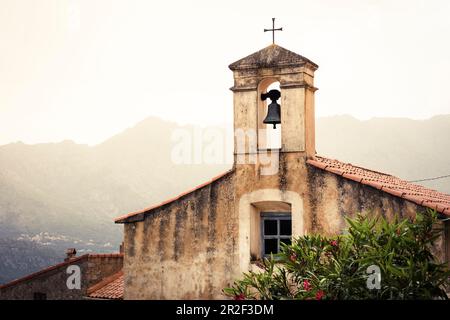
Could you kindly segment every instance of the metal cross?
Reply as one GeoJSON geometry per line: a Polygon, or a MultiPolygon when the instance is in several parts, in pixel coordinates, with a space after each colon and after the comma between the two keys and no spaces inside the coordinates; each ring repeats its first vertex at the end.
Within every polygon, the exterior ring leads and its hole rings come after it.
{"type": "Polygon", "coordinates": [[[268,31],[272,31],[272,34],[273,44],[275,44],[275,31],[282,31],[282,28],[275,28],[275,18],[272,18],[272,29],[264,29],[264,32],[268,31]]]}

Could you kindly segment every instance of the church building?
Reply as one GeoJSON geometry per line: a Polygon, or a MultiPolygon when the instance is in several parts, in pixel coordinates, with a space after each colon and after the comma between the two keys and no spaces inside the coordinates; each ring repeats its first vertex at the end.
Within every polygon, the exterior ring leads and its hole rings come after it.
{"type": "Polygon", "coordinates": [[[303,56],[273,44],[233,63],[229,67],[233,73],[234,83],[231,89],[234,96],[234,163],[232,169],[193,189],[157,205],[117,218],[116,223],[124,224],[124,260],[123,265],[124,299],[223,299],[222,288],[229,286],[245,272],[257,268],[257,262],[265,256],[279,251],[281,243],[289,243],[291,238],[309,234],[335,235],[341,233],[346,226],[344,218],[361,212],[384,217],[414,217],[416,213],[431,208],[439,212],[445,231],[435,248],[441,259],[449,260],[449,232],[450,196],[400,179],[394,176],[316,155],[315,146],[315,110],[314,97],[316,90],[314,78],[318,65],[303,56]]]}

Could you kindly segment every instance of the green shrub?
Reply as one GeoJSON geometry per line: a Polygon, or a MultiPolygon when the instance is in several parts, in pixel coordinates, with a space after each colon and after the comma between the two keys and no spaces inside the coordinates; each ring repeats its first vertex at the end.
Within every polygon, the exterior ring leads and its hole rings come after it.
{"type": "Polygon", "coordinates": [[[360,215],[353,219],[346,219],[349,228],[345,234],[332,238],[316,235],[304,236],[293,240],[291,245],[283,245],[281,253],[268,259],[264,259],[261,264],[262,271],[244,273],[243,278],[235,282],[232,287],[223,289],[225,294],[236,299],[414,299],[448,299],[445,291],[448,287],[450,272],[445,264],[437,262],[431,251],[432,244],[441,234],[442,230],[436,228],[437,214],[433,210],[417,215],[414,221],[406,220],[389,222],[384,218],[370,218],[360,215]],[[381,277],[378,288],[369,289],[368,282],[375,285],[376,277],[370,268],[379,268],[381,277]]]}

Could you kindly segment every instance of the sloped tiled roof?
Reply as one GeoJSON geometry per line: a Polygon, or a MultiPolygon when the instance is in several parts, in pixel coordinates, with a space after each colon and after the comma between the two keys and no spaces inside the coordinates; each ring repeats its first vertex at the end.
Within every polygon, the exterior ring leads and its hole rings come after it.
{"type": "Polygon", "coordinates": [[[204,187],[209,185],[218,180],[219,180],[234,170],[229,170],[215,177],[210,180],[187,191],[182,193],[175,197],[169,199],[163,202],[143,209],[138,211],[129,213],[123,216],[121,216],[115,219],[115,223],[133,222],[142,218],[144,214],[152,210],[173,202],[204,187]]]}
{"type": "Polygon", "coordinates": [[[439,192],[401,179],[391,175],[367,169],[350,164],[341,162],[337,160],[316,156],[315,159],[308,160],[307,163],[316,167],[362,184],[367,185],[400,198],[402,198],[424,207],[435,209],[436,211],[450,216],[450,195],[439,192]]]}
{"type": "MultiPolygon", "coordinates": [[[[391,175],[364,168],[324,157],[317,156],[313,159],[306,160],[308,164],[362,184],[370,186],[397,197],[405,199],[424,207],[435,209],[436,211],[450,216],[450,195],[439,192],[401,179],[391,175]]],[[[120,223],[133,222],[142,220],[145,214],[152,210],[173,202],[222,178],[233,170],[230,170],[200,185],[177,196],[169,199],[159,204],[151,206],[147,208],[121,216],[115,219],[115,223],[120,223]]]]}
{"type": "Polygon", "coordinates": [[[123,299],[124,289],[124,275],[122,271],[120,271],[113,275],[104,279],[100,282],[94,285],[88,289],[88,297],[96,299],[109,299],[116,300],[123,299]]]}
{"type": "Polygon", "coordinates": [[[237,70],[254,69],[275,67],[296,66],[300,66],[306,63],[310,64],[316,69],[319,67],[314,63],[308,59],[298,54],[279,46],[275,44],[272,44],[265,48],[256,52],[233,63],[228,66],[232,70],[237,70]]]}
{"type": "Polygon", "coordinates": [[[3,285],[0,285],[0,289],[4,289],[15,285],[24,282],[28,281],[46,274],[50,272],[64,268],[67,266],[76,262],[90,258],[123,258],[123,253],[111,253],[109,254],[85,254],[78,257],[74,257],[63,262],[43,269],[18,279],[14,280],[3,285]]]}
{"type": "Polygon", "coordinates": [[[49,272],[63,268],[75,262],[83,260],[88,258],[89,254],[86,254],[81,256],[72,258],[72,259],[63,262],[43,269],[28,275],[21,278],[16,279],[3,285],[0,285],[0,289],[8,288],[17,284],[23,282],[30,280],[45,274],[49,272]]]}

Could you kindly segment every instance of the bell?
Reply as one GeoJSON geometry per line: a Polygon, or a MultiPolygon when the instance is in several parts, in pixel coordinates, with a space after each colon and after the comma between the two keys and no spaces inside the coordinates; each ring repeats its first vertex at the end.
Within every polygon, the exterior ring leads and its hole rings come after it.
{"type": "Polygon", "coordinates": [[[273,129],[276,129],[276,124],[280,124],[281,122],[280,109],[280,105],[276,102],[279,98],[281,93],[277,90],[270,90],[269,92],[261,95],[261,100],[265,100],[270,97],[271,101],[271,102],[268,107],[268,112],[266,117],[263,121],[263,123],[268,124],[273,124],[273,129]]]}

